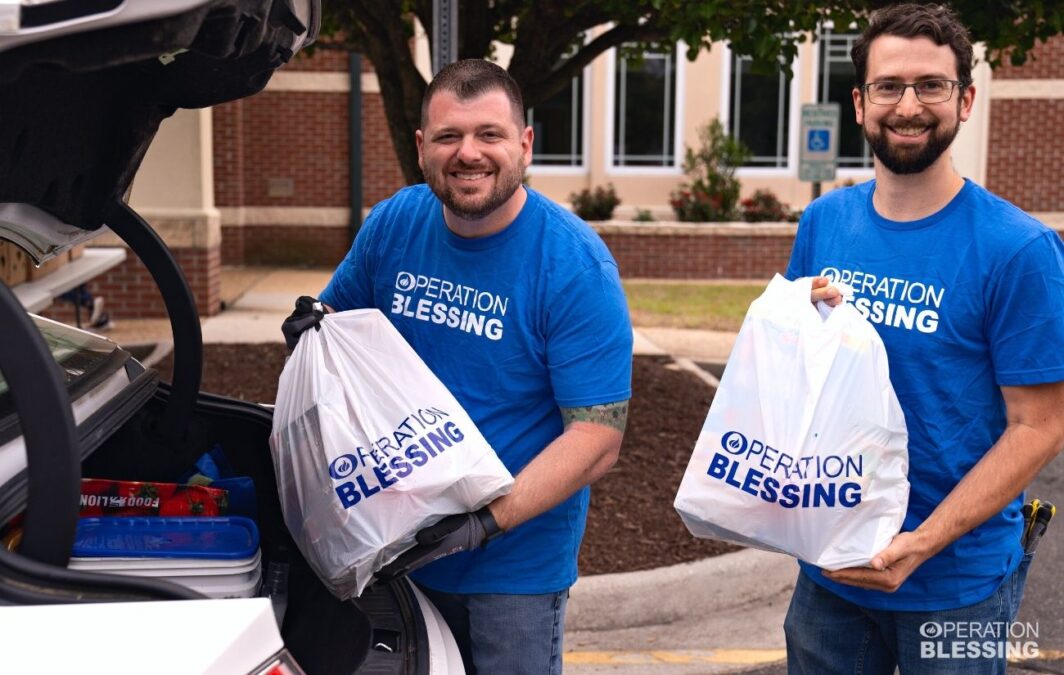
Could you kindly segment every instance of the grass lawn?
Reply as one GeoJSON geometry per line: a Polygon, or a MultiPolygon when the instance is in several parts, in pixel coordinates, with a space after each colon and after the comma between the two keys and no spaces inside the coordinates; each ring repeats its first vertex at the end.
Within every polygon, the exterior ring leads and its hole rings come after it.
{"type": "Polygon", "coordinates": [[[624,286],[634,326],[688,328],[735,331],[739,329],[750,303],[763,292],[766,284],[756,282],[742,283],[625,281],[624,286]]]}

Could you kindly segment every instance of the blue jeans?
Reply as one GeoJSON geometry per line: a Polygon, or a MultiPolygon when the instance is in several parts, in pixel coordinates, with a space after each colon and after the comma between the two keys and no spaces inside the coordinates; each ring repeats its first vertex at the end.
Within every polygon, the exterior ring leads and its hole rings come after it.
{"type": "Polygon", "coordinates": [[[1005,580],[989,598],[971,606],[950,610],[904,612],[867,609],[849,602],[813,582],[800,572],[785,622],[788,673],[803,675],[892,675],[897,667],[902,675],[919,674],[945,675],[959,673],[985,675],[1004,674],[1006,667],[1005,641],[1026,641],[1023,635],[1006,635],[996,641],[988,630],[1014,620],[1020,606],[1030,560],[1028,555],[1013,575],[1005,580]]]}
{"type": "Polygon", "coordinates": [[[560,675],[562,671],[562,646],[565,609],[569,590],[539,595],[493,594],[449,594],[430,589],[417,585],[441,612],[456,640],[468,675],[560,675]]]}

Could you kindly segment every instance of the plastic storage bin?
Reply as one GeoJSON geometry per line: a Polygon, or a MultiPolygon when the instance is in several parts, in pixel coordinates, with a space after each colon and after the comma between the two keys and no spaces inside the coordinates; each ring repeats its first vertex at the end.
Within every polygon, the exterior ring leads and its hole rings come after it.
{"type": "Polygon", "coordinates": [[[240,517],[205,518],[201,517],[82,518],[79,524],[69,568],[109,573],[156,577],[181,584],[212,598],[252,597],[257,594],[261,583],[261,559],[258,529],[252,520],[240,517]]]}

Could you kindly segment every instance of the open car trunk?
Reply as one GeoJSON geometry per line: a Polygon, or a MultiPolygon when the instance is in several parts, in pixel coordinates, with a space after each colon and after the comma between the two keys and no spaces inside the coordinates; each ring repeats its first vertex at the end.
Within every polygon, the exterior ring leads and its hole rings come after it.
{"type": "Polygon", "coordinates": [[[188,472],[192,465],[188,458],[208,447],[222,453],[236,474],[253,478],[263,569],[288,568],[287,600],[282,633],[286,646],[308,673],[429,673],[426,623],[411,587],[405,579],[372,587],[352,602],[340,602],[324,588],[301,556],[284,526],[268,442],[271,426],[271,410],[263,406],[205,393],[199,395],[188,423],[187,441],[176,444],[161,438],[151,430],[171,397],[170,387],[164,383],[130,420],[125,423],[83,462],[83,475],[98,478],[168,482],[188,472]]]}

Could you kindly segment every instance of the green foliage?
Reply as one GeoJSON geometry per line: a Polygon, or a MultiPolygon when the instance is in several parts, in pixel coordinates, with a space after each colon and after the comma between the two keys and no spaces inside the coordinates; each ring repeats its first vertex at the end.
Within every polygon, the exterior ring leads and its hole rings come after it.
{"type": "Polygon", "coordinates": [[[700,147],[696,150],[687,147],[685,153],[684,170],[689,181],[681,184],[680,189],[670,194],[670,203],[680,221],[727,221],[736,219],[740,185],[734,175],[737,168],[742,165],[751,153],[741,141],[726,134],[719,120],[715,119],[699,130],[700,147]]]}
{"type": "Polygon", "coordinates": [[[650,210],[648,209],[637,208],[635,216],[633,220],[637,222],[654,222],[655,220],[650,210]]]}
{"type": "Polygon", "coordinates": [[[741,200],[740,205],[742,213],[742,220],[746,222],[774,222],[791,220],[791,211],[788,205],[781,202],[775,194],[769,189],[755,190],[751,197],[741,200]]]}
{"type": "Polygon", "coordinates": [[[583,219],[589,221],[598,221],[611,219],[615,208],[620,204],[620,200],[616,193],[614,186],[610,183],[605,186],[598,186],[593,191],[586,188],[579,193],[571,193],[570,198],[574,212],[583,219]]]}
{"type": "MultiPolygon", "coordinates": [[[[767,73],[790,69],[799,47],[825,21],[862,30],[870,10],[889,4],[889,0],[824,0],[820,2],[785,0],[479,0],[462,0],[458,39],[460,59],[490,56],[496,42],[513,46],[509,70],[521,88],[528,107],[535,107],[562,89],[591,62],[611,49],[635,52],[683,40],[690,60],[713,43],[728,42],[737,54],[752,56],[754,72],[767,73]],[[592,29],[601,28],[592,40],[585,39],[592,29]]],[[[318,47],[346,49],[364,53],[376,68],[392,140],[406,181],[415,182],[421,178],[413,136],[418,126],[420,101],[426,85],[411,52],[414,16],[431,33],[433,3],[429,0],[330,0],[323,4],[322,36],[318,47]]],[[[987,43],[989,64],[1022,63],[1037,43],[1064,31],[1064,3],[1059,0],[955,0],[950,3],[978,41],[987,43]]]]}

